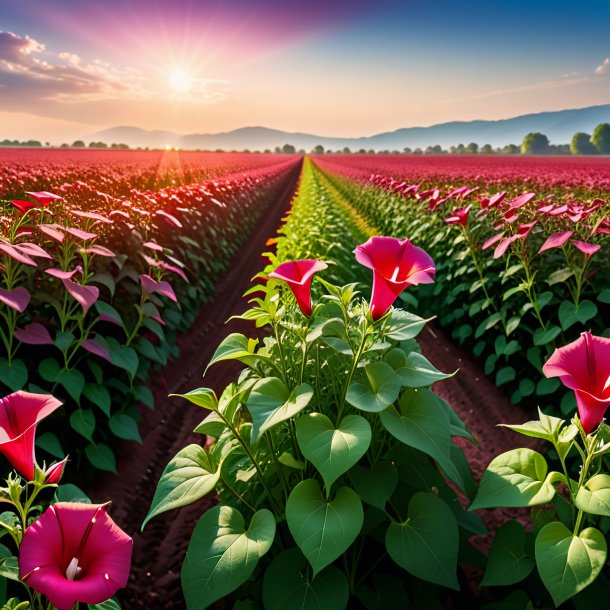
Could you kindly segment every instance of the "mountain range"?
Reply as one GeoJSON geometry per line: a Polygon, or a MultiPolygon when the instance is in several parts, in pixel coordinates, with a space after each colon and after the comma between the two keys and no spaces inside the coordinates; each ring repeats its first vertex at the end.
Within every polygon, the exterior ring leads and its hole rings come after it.
{"type": "Polygon", "coordinates": [[[245,127],[221,133],[204,133],[180,134],[168,131],[151,131],[129,126],[116,127],[90,134],[85,137],[85,141],[120,142],[135,147],[162,148],[168,146],[184,149],[223,150],[265,150],[288,144],[307,151],[320,144],[327,150],[338,150],[348,146],[353,152],[360,149],[387,150],[401,150],[406,147],[424,149],[428,146],[439,144],[444,148],[461,143],[475,142],[480,145],[489,144],[495,147],[511,144],[520,144],[525,134],[534,131],[545,133],[552,144],[568,144],[575,132],[582,131],[590,134],[598,123],[610,122],[610,104],[577,109],[543,112],[496,120],[455,121],[423,127],[408,127],[364,137],[332,137],[303,133],[293,133],[265,127],[245,127]]]}

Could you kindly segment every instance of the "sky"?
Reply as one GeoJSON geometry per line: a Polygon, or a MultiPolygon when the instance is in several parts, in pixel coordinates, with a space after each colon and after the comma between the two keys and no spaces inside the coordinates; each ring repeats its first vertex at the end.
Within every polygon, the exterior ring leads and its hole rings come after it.
{"type": "Polygon", "coordinates": [[[56,143],[82,137],[105,128],[124,125],[186,133],[214,133],[254,125],[327,136],[363,136],[413,126],[422,126],[455,120],[498,119],[529,113],[610,103],[610,2],[604,0],[157,0],[0,0],[0,138],[41,139],[56,143]]]}

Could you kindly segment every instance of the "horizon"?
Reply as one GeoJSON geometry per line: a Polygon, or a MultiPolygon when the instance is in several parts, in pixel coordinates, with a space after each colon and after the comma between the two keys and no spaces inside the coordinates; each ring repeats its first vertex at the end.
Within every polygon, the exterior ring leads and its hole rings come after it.
{"type": "Polygon", "coordinates": [[[392,0],[382,0],[374,6],[362,0],[284,4],[274,0],[195,3],[187,0],[172,3],[116,0],[90,6],[73,0],[53,0],[43,5],[31,0],[5,6],[0,34],[0,118],[5,130],[0,137],[51,140],[77,138],[120,125],[185,134],[220,133],[257,125],[270,129],[335,138],[357,138],[414,127],[481,120],[495,121],[524,115],[601,105],[610,102],[610,45],[603,33],[610,6],[599,0],[577,7],[566,1],[551,3],[547,0],[488,3],[478,0],[456,7],[445,0],[406,4],[392,0]],[[538,26],[541,15],[545,17],[545,29],[538,26]]]}

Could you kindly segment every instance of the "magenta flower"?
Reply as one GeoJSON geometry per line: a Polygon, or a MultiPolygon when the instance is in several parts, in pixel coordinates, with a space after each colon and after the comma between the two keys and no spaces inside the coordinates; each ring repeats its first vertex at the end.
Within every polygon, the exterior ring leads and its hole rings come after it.
{"type": "Polygon", "coordinates": [[[610,402],[610,339],[596,336],[587,331],[581,334],[580,338],[566,346],[556,349],[543,368],[543,372],[546,377],[559,377],[563,384],[574,391],[576,398],[579,416],[584,430],[588,434],[600,423],[610,402]]]}
{"type": "Polygon", "coordinates": [[[356,260],[361,264],[373,270],[373,286],[371,300],[370,311],[374,320],[378,319],[385,314],[398,296],[408,285],[415,285],[434,282],[433,275],[435,271],[434,261],[424,250],[415,246],[407,239],[374,236],[364,244],[357,246],[355,250],[356,260]]]}
{"type": "Polygon", "coordinates": [[[62,197],[46,191],[40,192],[28,192],[26,193],[35,199],[38,203],[44,207],[46,207],[53,201],[61,200],[62,197]]]}
{"type": "Polygon", "coordinates": [[[45,484],[58,484],[62,477],[68,458],[67,458],[50,466],[45,470],[45,484]]]}
{"type": "Polygon", "coordinates": [[[36,322],[31,322],[22,329],[16,328],[14,332],[15,338],[22,343],[30,345],[53,345],[53,341],[47,328],[40,323],[36,322]]]}
{"type": "Polygon", "coordinates": [[[445,218],[445,222],[448,224],[458,224],[466,228],[468,221],[469,215],[472,205],[465,207],[461,207],[454,209],[449,217],[445,218]]]}
{"type": "Polygon", "coordinates": [[[35,394],[23,391],[18,391],[0,399],[0,451],[9,461],[14,469],[23,477],[30,481],[34,479],[36,463],[34,447],[36,428],[39,422],[60,407],[62,403],[51,395],[45,394],[35,394]]]}
{"type": "Polygon", "coordinates": [[[326,263],[316,260],[298,260],[294,261],[289,261],[281,264],[273,271],[269,274],[268,278],[284,281],[289,285],[303,314],[307,317],[311,316],[313,310],[311,300],[311,282],[315,273],[327,268],[326,263]]]}
{"type": "Polygon", "coordinates": [[[133,540],[106,514],[106,505],[94,505],[78,503],[58,503],[51,506],[26,530],[20,547],[19,566],[20,579],[33,589],[47,597],[58,610],[71,610],[77,602],[89,604],[99,604],[109,599],[121,588],[126,586],[130,570],[133,540]]]}

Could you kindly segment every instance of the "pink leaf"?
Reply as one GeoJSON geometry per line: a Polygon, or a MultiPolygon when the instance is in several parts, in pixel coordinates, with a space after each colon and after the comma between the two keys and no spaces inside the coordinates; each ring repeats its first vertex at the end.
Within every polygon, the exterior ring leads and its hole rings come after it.
{"type": "Polygon", "coordinates": [[[0,249],[12,258],[23,264],[29,265],[37,268],[37,263],[29,256],[14,247],[13,245],[4,243],[6,244],[0,244],[0,249]]]}
{"type": "Polygon", "coordinates": [[[148,241],[143,243],[143,246],[154,251],[158,251],[162,252],[163,251],[163,247],[162,247],[158,244],[157,243],[148,241]]]}
{"type": "Polygon", "coordinates": [[[38,229],[45,234],[55,240],[59,242],[63,242],[65,235],[58,229],[60,229],[59,225],[43,224],[39,224],[38,229]]]}
{"type": "Polygon", "coordinates": [[[61,200],[62,197],[46,191],[40,192],[28,192],[26,193],[35,199],[42,205],[46,207],[51,201],[57,200],[61,200]]]}
{"type": "Polygon", "coordinates": [[[100,245],[94,245],[89,248],[84,250],[87,254],[94,254],[99,256],[108,257],[114,257],[116,254],[107,248],[100,245]]]}
{"type": "Polygon", "coordinates": [[[43,249],[39,246],[35,244],[31,243],[22,243],[20,244],[15,244],[14,247],[24,254],[25,254],[31,257],[35,257],[44,258],[52,260],[52,256],[51,256],[43,249]]]}
{"type": "Polygon", "coordinates": [[[64,271],[60,269],[52,268],[44,270],[47,274],[62,280],[68,279],[72,279],[73,276],[77,273],[82,272],[82,268],[79,266],[72,271],[64,271]]]}
{"type": "Polygon", "coordinates": [[[143,288],[148,294],[157,293],[164,295],[175,302],[177,302],[177,298],[170,284],[166,281],[158,281],[158,282],[148,275],[143,274],[139,276],[143,288]]]}
{"type": "Polygon", "coordinates": [[[500,233],[495,235],[484,242],[482,246],[482,250],[485,250],[489,248],[496,243],[501,240],[504,235],[504,231],[500,233]]]}
{"type": "Polygon", "coordinates": [[[2,302],[13,309],[21,313],[26,309],[30,301],[30,293],[25,287],[18,287],[12,290],[0,289],[0,302],[2,302]]]}
{"type": "Polygon", "coordinates": [[[15,329],[14,336],[22,343],[32,345],[52,345],[53,341],[46,327],[41,324],[36,322],[32,322],[24,327],[23,329],[15,329]]]}
{"type": "Polygon", "coordinates": [[[158,210],[157,209],[156,214],[164,217],[171,223],[180,228],[183,226],[177,218],[163,210],[158,210]]]}
{"type": "Polygon", "coordinates": [[[112,363],[111,356],[107,348],[94,340],[88,339],[82,343],[82,347],[89,352],[98,356],[112,363]]]}
{"type": "Polygon", "coordinates": [[[99,288],[92,286],[84,286],[68,279],[63,279],[62,281],[67,291],[82,307],[85,313],[86,313],[91,306],[96,302],[99,297],[99,288]]]}
{"type": "Polygon", "coordinates": [[[158,265],[165,270],[170,271],[178,275],[185,281],[188,283],[189,281],[186,275],[182,269],[176,266],[167,263],[162,261],[158,265]]]}
{"type": "Polygon", "coordinates": [[[98,236],[97,234],[84,231],[77,228],[71,227],[67,229],[66,228],[66,232],[78,238],[86,241],[94,238],[98,236]]]}
{"type": "Polygon", "coordinates": [[[549,236],[541,247],[538,253],[551,249],[560,247],[566,243],[573,234],[573,231],[565,231],[561,232],[555,232],[549,236]]]}
{"type": "Polygon", "coordinates": [[[572,240],[572,244],[580,251],[587,256],[591,256],[597,252],[601,247],[600,245],[574,240],[572,240]]]}

